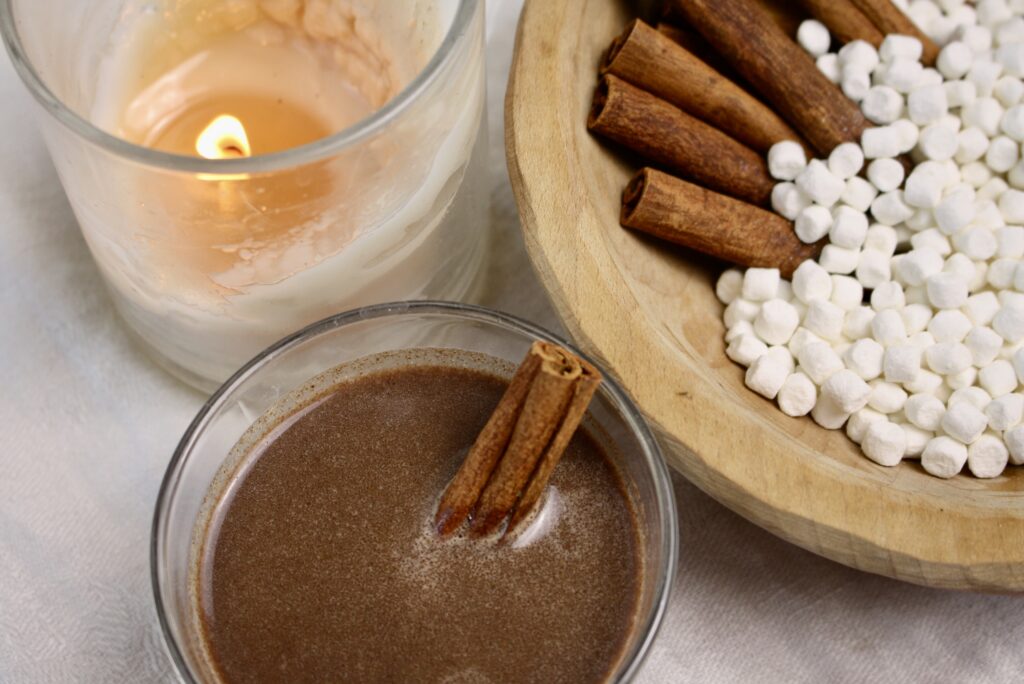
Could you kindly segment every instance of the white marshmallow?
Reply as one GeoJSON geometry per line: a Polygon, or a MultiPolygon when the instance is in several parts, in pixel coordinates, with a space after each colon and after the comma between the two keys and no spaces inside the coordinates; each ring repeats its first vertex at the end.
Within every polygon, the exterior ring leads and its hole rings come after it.
{"type": "Polygon", "coordinates": [[[858,249],[863,245],[868,227],[868,221],[865,214],[849,207],[839,206],[833,212],[833,219],[829,234],[830,242],[834,245],[849,249],[858,249]]]}
{"type": "Polygon", "coordinates": [[[819,260],[820,265],[830,273],[847,275],[854,272],[859,262],[861,254],[859,250],[843,248],[832,244],[827,244],[822,250],[819,260]]]}
{"type": "Polygon", "coordinates": [[[822,342],[821,338],[802,327],[798,327],[796,331],[790,339],[787,346],[793,356],[798,357],[803,346],[811,342],[822,342]]]}
{"type": "Polygon", "coordinates": [[[872,392],[871,387],[860,377],[855,373],[847,369],[842,369],[832,374],[821,386],[821,396],[829,400],[844,413],[850,414],[866,406],[872,392]]]}
{"type": "Polygon", "coordinates": [[[963,444],[971,444],[980,437],[987,425],[987,417],[968,401],[961,401],[949,405],[939,425],[948,436],[963,444]]]}
{"type": "Polygon", "coordinates": [[[832,283],[830,274],[817,263],[812,260],[805,260],[794,271],[792,281],[794,296],[803,303],[808,304],[815,300],[827,300],[831,297],[832,283]]]}
{"type": "Polygon", "coordinates": [[[931,431],[938,429],[946,410],[946,405],[931,393],[921,393],[909,396],[904,405],[903,410],[908,420],[916,426],[924,430],[931,431]]]}
{"type": "Polygon", "coordinates": [[[1012,286],[1018,261],[1019,260],[1007,258],[1005,259],[996,259],[991,263],[987,273],[987,281],[991,286],[1001,290],[1008,288],[1012,286]]]}
{"type": "Polygon", "coordinates": [[[977,97],[977,90],[975,85],[969,81],[958,80],[956,81],[947,81],[943,85],[946,92],[947,102],[950,108],[957,108],[965,106],[974,102],[977,97]]]}
{"type": "Polygon", "coordinates": [[[907,335],[905,325],[899,312],[893,309],[885,309],[877,312],[871,323],[872,337],[880,344],[884,346],[900,345],[906,343],[907,335]]]}
{"type": "Polygon", "coordinates": [[[812,342],[803,346],[798,355],[798,359],[801,369],[815,384],[820,386],[833,374],[844,368],[842,361],[836,353],[826,342],[812,342]]]}
{"type": "Polygon", "coordinates": [[[725,339],[726,343],[730,343],[739,336],[744,334],[748,334],[756,337],[756,333],[754,332],[752,323],[747,321],[740,321],[735,325],[728,329],[725,335],[725,339]]]}
{"type": "Polygon", "coordinates": [[[969,349],[972,355],[972,364],[979,368],[983,368],[993,363],[997,357],[1003,343],[1002,338],[993,330],[986,326],[979,326],[971,329],[964,341],[965,346],[969,349]]]}
{"type": "Polygon", "coordinates": [[[1018,77],[1024,76],[1024,45],[1016,44],[1002,45],[996,51],[996,57],[1000,69],[996,74],[995,79],[998,80],[998,75],[1004,72],[1013,76],[1018,77]]]}
{"type": "Polygon", "coordinates": [[[995,84],[1003,73],[1004,65],[999,62],[995,62],[985,58],[975,59],[966,76],[967,80],[974,82],[977,87],[979,95],[988,96],[994,91],[995,84]]]}
{"type": "Polygon", "coordinates": [[[997,134],[1004,112],[1003,107],[991,96],[979,97],[973,102],[961,108],[961,118],[965,127],[975,126],[982,130],[987,136],[992,137],[997,134]]]}
{"type": "Polygon", "coordinates": [[[937,342],[961,342],[967,335],[973,326],[969,318],[959,310],[949,309],[935,313],[927,328],[937,342]]]}
{"type": "Polygon", "coordinates": [[[911,121],[905,118],[901,118],[890,124],[889,128],[895,132],[898,140],[900,154],[904,154],[910,152],[916,145],[919,139],[920,131],[918,127],[911,121]]]}
{"type": "Polygon", "coordinates": [[[965,304],[968,296],[968,285],[966,279],[957,274],[944,272],[929,276],[926,281],[926,285],[929,301],[935,308],[942,309],[959,308],[965,304]]]}
{"type": "Polygon", "coordinates": [[[829,301],[817,298],[809,303],[803,322],[803,326],[823,339],[829,341],[841,339],[845,312],[840,308],[829,301]]]}
{"type": "Polygon", "coordinates": [[[742,334],[731,341],[726,350],[726,355],[733,361],[744,366],[748,366],[768,351],[767,345],[753,334],[742,334]]]}
{"type": "Polygon", "coordinates": [[[930,440],[922,454],[921,459],[922,467],[929,473],[935,476],[945,478],[953,477],[961,471],[967,459],[967,448],[962,444],[947,436],[941,436],[930,440]]]}
{"type": "Polygon", "coordinates": [[[912,380],[904,381],[902,384],[907,391],[914,394],[919,393],[928,393],[935,394],[939,393],[944,386],[943,377],[937,374],[927,370],[921,369],[919,373],[912,380]]]}
{"type": "Polygon", "coordinates": [[[908,285],[915,286],[924,284],[930,276],[940,273],[943,267],[944,261],[941,255],[935,249],[928,247],[920,247],[907,252],[899,262],[896,271],[901,280],[908,285]]]}
{"type": "Polygon", "coordinates": [[[780,410],[787,415],[793,417],[805,416],[812,410],[817,400],[817,389],[813,382],[803,372],[797,371],[789,376],[783,384],[777,395],[777,399],[780,410]]]}
{"type": "Polygon", "coordinates": [[[968,45],[961,41],[952,41],[942,48],[935,64],[944,77],[950,80],[959,79],[968,73],[973,62],[974,54],[968,45]]]}
{"type": "Polygon", "coordinates": [[[1001,258],[1019,259],[1024,257],[1024,227],[1018,226],[1007,226],[996,229],[996,234],[998,245],[997,252],[997,256],[1001,258]]]}
{"type": "Polygon", "coordinates": [[[899,312],[905,305],[905,296],[902,288],[899,283],[893,281],[889,281],[879,284],[873,291],[870,299],[871,307],[877,311],[888,309],[893,309],[899,312]]]}
{"type": "Polygon", "coordinates": [[[977,368],[971,366],[959,372],[945,376],[945,383],[952,391],[969,388],[973,385],[977,378],[977,368]]]}
{"type": "Polygon", "coordinates": [[[902,94],[910,93],[920,82],[923,71],[923,65],[916,60],[896,59],[888,64],[884,72],[884,84],[890,86],[902,94]]]}
{"type": "Polygon", "coordinates": [[[999,101],[1002,106],[1009,108],[1019,103],[1024,97],[1024,83],[1018,78],[1010,76],[1002,76],[996,83],[993,93],[994,97],[999,101]]]}
{"type": "Polygon", "coordinates": [[[922,129],[919,138],[917,148],[928,160],[941,161],[952,159],[958,150],[958,132],[940,123],[932,123],[922,129]]]}
{"type": "Polygon", "coordinates": [[[972,363],[972,355],[965,345],[959,342],[938,342],[928,348],[925,352],[925,358],[931,370],[941,375],[952,375],[960,372],[970,367],[972,363]]]}
{"type": "Polygon", "coordinates": [[[922,54],[922,45],[920,40],[915,37],[895,34],[889,34],[884,39],[878,50],[878,56],[882,62],[890,63],[898,59],[906,59],[916,61],[920,59],[922,54]]]}
{"type": "Polygon", "coordinates": [[[843,359],[847,368],[865,380],[872,380],[880,376],[883,370],[884,348],[877,342],[869,338],[858,340],[849,346],[843,354],[843,359]]]}
{"type": "Polygon", "coordinates": [[[824,396],[819,396],[818,400],[811,412],[811,416],[815,422],[827,429],[840,429],[849,417],[849,414],[844,413],[834,402],[824,396]]]}
{"type": "Polygon", "coordinates": [[[972,406],[980,411],[984,411],[992,400],[992,397],[982,388],[968,385],[957,389],[951,394],[947,400],[947,409],[959,403],[964,402],[972,406]]]}
{"type": "Polygon", "coordinates": [[[885,85],[877,85],[870,88],[864,96],[861,102],[861,109],[866,118],[874,124],[890,124],[899,119],[903,111],[904,99],[902,95],[894,89],[885,85]]]}
{"type": "Polygon", "coordinates": [[[902,185],[905,175],[905,171],[903,165],[894,159],[877,159],[868,164],[867,174],[869,181],[881,192],[889,192],[897,189],[902,185]]]}
{"type": "Polygon", "coordinates": [[[746,321],[752,323],[760,309],[760,304],[739,298],[733,300],[726,308],[723,316],[723,320],[727,328],[731,328],[741,321],[746,321]]]}
{"type": "Polygon", "coordinates": [[[955,161],[961,165],[965,165],[980,159],[984,156],[989,146],[989,137],[979,128],[973,126],[961,130],[957,135],[957,150],[954,156],[955,161]]]}
{"type": "Polygon", "coordinates": [[[803,209],[797,217],[794,224],[794,230],[798,238],[804,243],[812,244],[820,240],[828,234],[833,220],[832,213],[825,207],[815,204],[803,209]]]}
{"type": "Polygon", "coordinates": [[[1009,462],[1013,465],[1024,465],[1024,426],[1017,426],[1004,433],[1003,437],[1009,451],[1009,462]]]}
{"type": "Polygon", "coordinates": [[[902,410],[908,397],[906,391],[898,385],[880,380],[876,380],[870,383],[871,391],[868,401],[870,407],[884,414],[891,414],[902,410]]]}
{"type": "Polygon", "coordinates": [[[831,37],[828,30],[825,25],[818,21],[813,19],[809,19],[802,22],[799,26],[797,32],[797,42],[810,54],[815,57],[819,57],[827,53],[831,43],[831,37]]]}
{"type": "Polygon", "coordinates": [[[793,359],[786,347],[772,347],[767,352],[756,359],[747,370],[745,377],[745,383],[749,388],[768,399],[774,399],[785,381],[793,371],[793,359]]]}
{"type": "Polygon", "coordinates": [[[1002,396],[1013,392],[1017,387],[1018,383],[1013,366],[1008,360],[998,360],[979,370],[978,379],[980,385],[992,396],[1002,396]]]}
{"type": "Polygon", "coordinates": [[[861,305],[863,301],[863,287],[857,280],[848,276],[836,275],[831,276],[832,284],[832,294],[829,301],[845,311],[849,311],[861,305]]]}
{"type": "Polygon", "coordinates": [[[866,429],[861,446],[865,455],[878,464],[885,466],[895,466],[901,461],[906,448],[906,435],[899,425],[886,420],[871,422],[866,429]]]}
{"type": "Polygon", "coordinates": [[[865,239],[864,246],[866,250],[874,250],[885,254],[891,256],[895,253],[898,240],[895,232],[892,227],[877,223],[869,226],[865,239]]]}
{"type": "Polygon", "coordinates": [[[800,190],[794,183],[788,182],[775,184],[772,191],[771,200],[772,209],[789,220],[795,220],[801,211],[812,203],[811,199],[800,190]]]}
{"type": "Polygon", "coordinates": [[[1012,139],[1018,142],[1024,141],[1024,105],[1016,104],[1008,109],[1003,115],[1000,122],[1000,130],[1012,139]]]}
{"type": "Polygon", "coordinates": [[[999,334],[1003,339],[1014,345],[1024,339],[1024,309],[1018,306],[1009,306],[1003,305],[993,318],[992,323],[993,330],[999,334]]]}
{"type": "Polygon", "coordinates": [[[868,427],[873,423],[879,421],[887,421],[886,416],[870,408],[864,408],[851,415],[846,425],[846,433],[851,440],[858,444],[862,443],[868,427]]]}
{"type": "Polygon", "coordinates": [[[842,67],[856,66],[870,73],[878,65],[880,60],[878,51],[870,44],[862,40],[855,40],[846,44],[839,50],[838,55],[842,67]]]}
{"type": "Polygon", "coordinates": [[[740,296],[743,286],[744,274],[737,269],[732,268],[723,272],[716,284],[716,295],[722,304],[727,305],[740,296]]]}
{"type": "Polygon", "coordinates": [[[754,329],[758,336],[767,343],[773,345],[786,344],[792,336],[800,323],[800,317],[797,311],[789,302],[782,299],[772,299],[763,304],[753,324],[754,329]]]}
{"type": "Polygon", "coordinates": [[[859,146],[854,143],[842,143],[834,148],[828,158],[828,167],[832,174],[844,181],[858,174],[864,164],[864,155],[859,146]]]}
{"type": "Polygon", "coordinates": [[[998,209],[1005,220],[1011,224],[1017,224],[1024,223],[1024,191],[1013,189],[1008,189],[998,198],[998,209]]]}
{"type": "Polygon", "coordinates": [[[899,423],[900,428],[903,430],[906,440],[906,448],[904,454],[904,459],[919,459],[928,443],[935,435],[931,432],[923,430],[909,423],[899,423]]]}
{"type": "Polygon", "coordinates": [[[991,401],[984,410],[990,428],[1000,432],[1008,430],[1018,425],[1024,417],[1024,397],[1020,394],[1006,394],[991,401]]]}
{"type": "Polygon", "coordinates": [[[798,188],[812,201],[825,207],[830,207],[836,203],[845,188],[845,182],[831,173],[825,163],[820,160],[811,160],[805,169],[799,173],[795,181],[798,188]]]}
{"type": "Polygon", "coordinates": [[[877,222],[891,226],[896,226],[912,216],[915,211],[904,202],[903,192],[899,190],[882,193],[871,203],[871,212],[877,222]]]}
{"type": "Polygon", "coordinates": [[[984,162],[977,161],[966,164],[961,167],[961,176],[964,182],[976,188],[980,187],[992,177],[992,172],[984,162]]]}
{"type": "Polygon", "coordinates": [[[862,339],[871,336],[871,324],[875,316],[875,312],[867,306],[859,306],[847,313],[845,317],[843,330],[844,336],[850,339],[862,339]]]}
{"type": "Polygon", "coordinates": [[[888,158],[894,157],[900,154],[901,142],[899,132],[890,126],[879,126],[865,129],[861,138],[861,146],[865,157],[869,159],[888,158]]]}
{"type": "MultiPolygon", "coordinates": [[[[985,261],[995,255],[998,246],[994,233],[986,228],[968,228],[955,236],[952,243],[959,253],[974,261],[985,261]]],[[[977,275],[976,271],[971,273],[972,277],[977,275]]]]}
{"type": "Polygon", "coordinates": [[[925,330],[932,318],[932,310],[927,304],[907,304],[900,312],[901,318],[903,319],[908,335],[912,336],[925,330]]]}
{"type": "Polygon", "coordinates": [[[998,173],[1005,173],[1015,166],[1019,160],[1019,143],[1006,136],[998,136],[991,140],[985,155],[985,162],[992,170],[998,173]]]}
{"type": "Polygon", "coordinates": [[[802,146],[793,140],[784,140],[774,144],[769,150],[767,157],[769,171],[773,178],[786,181],[793,181],[807,165],[806,155],[802,146]]]}
{"type": "Polygon", "coordinates": [[[975,192],[969,185],[963,184],[954,187],[938,203],[933,212],[935,221],[940,231],[947,235],[954,235],[969,224],[974,218],[976,214],[975,199],[975,192]]]}
{"type": "Polygon", "coordinates": [[[983,292],[970,296],[966,304],[963,308],[964,312],[975,326],[987,326],[1001,307],[994,292],[983,292]]]}
{"type": "Polygon", "coordinates": [[[911,383],[917,380],[922,371],[921,366],[922,351],[918,347],[908,344],[890,346],[886,349],[883,364],[884,377],[886,381],[897,383],[911,383]]]}
{"type": "Polygon", "coordinates": [[[919,126],[923,126],[937,121],[948,112],[948,103],[945,88],[941,85],[932,85],[918,88],[911,92],[907,99],[908,116],[912,122],[919,126]]]}
{"type": "Polygon", "coordinates": [[[958,29],[955,35],[971,49],[973,54],[977,55],[987,52],[992,48],[993,38],[991,31],[986,26],[963,26],[958,29]]]}
{"type": "Polygon", "coordinates": [[[1008,463],[1009,453],[1007,448],[1002,439],[990,434],[984,434],[975,442],[968,447],[967,465],[972,474],[979,478],[994,478],[1001,474],[1008,463]]]}
{"type": "Polygon", "coordinates": [[[871,77],[870,72],[859,65],[842,66],[840,85],[841,89],[846,97],[856,102],[860,102],[867,94],[871,87],[871,77]]]}
{"type": "Polygon", "coordinates": [[[846,181],[844,190],[840,198],[842,202],[859,211],[863,212],[867,212],[878,193],[877,189],[870,183],[861,177],[855,176],[846,181]]]}
{"type": "Polygon", "coordinates": [[[748,301],[761,302],[774,298],[778,290],[780,279],[780,273],[778,269],[772,268],[748,268],[744,275],[741,296],[748,301]]]}
{"type": "Polygon", "coordinates": [[[841,75],[841,68],[839,62],[838,55],[834,53],[828,53],[822,55],[816,59],[816,65],[820,72],[833,83],[839,83],[841,75]]]}

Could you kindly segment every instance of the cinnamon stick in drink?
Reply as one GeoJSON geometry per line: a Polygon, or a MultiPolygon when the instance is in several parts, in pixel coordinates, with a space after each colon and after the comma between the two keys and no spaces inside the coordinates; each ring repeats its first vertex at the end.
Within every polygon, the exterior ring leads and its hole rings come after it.
{"type": "Polygon", "coordinates": [[[624,191],[620,221],[622,225],[739,265],[749,267],[779,268],[783,276],[789,278],[800,263],[807,259],[816,257],[824,243],[808,245],[798,239],[791,223],[777,214],[706,189],[651,168],[645,168],[637,173],[624,191]]]}
{"type": "Polygon", "coordinates": [[[803,7],[816,19],[826,26],[834,37],[842,43],[847,43],[857,40],[863,40],[877,48],[881,45],[884,35],[868,17],[850,0],[798,0],[803,7]]]}
{"type": "Polygon", "coordinates": [[[778,28],[763,8],[749,0],[670,0],[675,8],[739,71],[789,123],[825,158],[836,145],[845,142],[859,142],[861,134],[868,125],[857,104],[850,100],[818,70],[812,58],[789,37],[778,28]]]}
{"type": "Polygon", "coordinates": [[[769,108],[686,49],[639,19],[633,21],[608,49],[601,67],[601,73],[612,74],[664,100],[729,135],[738,141],[763,154],[775,143],[787,139],[799,141],[800,136],[769,108]]]}
{"type": "Polygon", "coordinates": [[[889,0],[850,0],[883,34],[899,34],[912,36],[918,38],[923,44],[922,62],[928,66],[933,66],[939,52],[939,47],[916,26],[913,21],[889,0]]]}
{"type": "Polygon", "coordinates": [[[596,91],[588,122],[590,130],[635,152],[648,161],[671,170],[702,185],[758,205],[768,206],[774,182],[769,173],[764,157],[721,131],[682,111],[669,103],[610,74],[603,77],[596,91]]]}
{"type": "Polygon", "coordinates": [[[435,527],[442,536],[452,534],[473,514],[471,530],[477,537],[493,532],[512,514],[505,535],[511,533],[527,517],[540,498],[551,474],[578,426],[601,379],[600,374],[589,364],[559,347],[545,342],[535,342],[514,376],[508,388],[453,479],[444,492],[435,515],[435,527]]]}

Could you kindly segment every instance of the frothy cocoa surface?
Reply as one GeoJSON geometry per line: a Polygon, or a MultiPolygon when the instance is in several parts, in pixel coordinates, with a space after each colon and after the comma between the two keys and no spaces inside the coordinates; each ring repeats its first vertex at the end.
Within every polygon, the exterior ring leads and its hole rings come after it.
{"type": "Polygon", "coordinates": [[[428,526],[438,497],[497,403],[507,382],[477,370],[421,366],[378,372],[343,383],[282,426],[251,455],[240,479],[231,487],[208,530],[199,575],[203,634],[221,677],[228,682],[583,682],[604,680],[617,664],[635,618],[639,591],[639,542],[635,515],[618,476],[595,441],[582,430],[577,433],[553,477],[544,516],[554,523],[548,531],[526,544],[498,546],[491,541],[438,540],[428,526]]]}

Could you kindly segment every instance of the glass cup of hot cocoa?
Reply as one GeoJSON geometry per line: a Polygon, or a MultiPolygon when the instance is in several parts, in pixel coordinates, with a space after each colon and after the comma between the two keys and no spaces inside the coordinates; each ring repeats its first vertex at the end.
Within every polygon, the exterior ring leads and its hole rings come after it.
{"type": "Polygon", "coordinates": [[[609,375],[552,334],[513,317],[460,303],[418,302],[375,306],[331,317],[281,341],[252,360],[212,396],[185,433],[168,467],[155,508],[151,560],[156,606],[168,650],[180,676],[187,682],[430,681],[629,681],[638,670],[663,616],[677,559],[678,529],[671,483],[657,444],[632,401],[609,375]]]}

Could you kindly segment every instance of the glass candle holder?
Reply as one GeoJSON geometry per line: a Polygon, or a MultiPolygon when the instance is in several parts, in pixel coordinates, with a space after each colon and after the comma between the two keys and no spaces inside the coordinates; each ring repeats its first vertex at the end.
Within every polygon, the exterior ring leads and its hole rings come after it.
{"type": "MultiPolygon", "coordinates": [[[[166,472],[157,501],[152,533],[151,570],[157,611],[169,653],[184,682],[207,682],[215,676],[200,644],[197,599],[194,589],[205,526],[220,488],[230,481],[240,455],[232,449],[257,419],[280,402],[308,390],[310,379],[334,368],[343,376],[346,366],[367,370],[361,363],[384,352],[415,350],[456,350],[486,354],[516,367],[535,340],[552,342],[580,354],[571,344],[525,321],[477,307],[445,302],[413,302],[372,306],[324,320],[273,345],[243,368],[211,397],[182,438],[166,472]]],[[[666,606],[678,556],[678,531],[673,489],[658,445],[635,405],[604,368],[604,378],[584,420],[616,467],[635,506],[641,541],[641,586],[634,626],[610,680],[617,682],[630,681],[637,672],[655,636],[666,606]]]]}
{"type": "Polygon", "coordinates": [[[80,227],[123,319],[159,363],[198,388],[213,389],[255,353],[288,333],[338,311],[383,301],[426,298],[471,299],[479,282],[487,242],[483,3],[476,0],[439,0],[416,3],[413,17],[406,2],[289,0],[0,0],[0,28],[17,70],[42,108],[42,131],[80,227]],[[317,58],[367,86],[355,95],[362,104],[345,111],[333,98],[340,93],[328,76],[303,76],[317,58]],[[198,137],[188,128],[192,119],[214,116],[222,100],[245,112],[224,122],[219,116],[198,137]],[[184,114],[174,109],[186,80],[195,79],[204,99],[184,114]],[[239,42],[225,58],[203,48],[222,37],[239,42]],[[161,47],[151,66],[125,70],[154,45],[161,47]],[[187,32],[173,21],[187,11],[203,30],[187,32]],[[151,113],[163,106],[175,121],[167,126],[151,113]],[[399,45],[401,52],[384,59],[373,50],[399,45]],[[320,125],[327,135],[306,143],[320,125]],[[146,82],[147,88],[132,90],[134,77],[146,82]],[[197,153],[184,150],[194,137],[197,153]]]}

